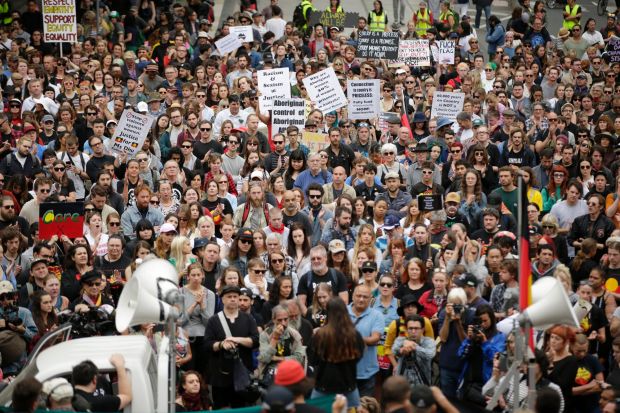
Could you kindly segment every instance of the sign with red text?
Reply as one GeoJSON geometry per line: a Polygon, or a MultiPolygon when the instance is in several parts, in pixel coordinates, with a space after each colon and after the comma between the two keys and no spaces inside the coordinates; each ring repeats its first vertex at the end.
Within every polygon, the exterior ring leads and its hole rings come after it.
{"type": "Polygon", "coordinates": [[[39,239],[49,239],[56,235],[60,238],[63,234],[70,238],[82,237],[84,228],[84,202],[79,201],[77,202],[44,202],[39,205],[39,239]]]}
{"type": "Polygon", "coordinates": [[[345,95],[333,68],[330,67],[314,74],[303,78],[303,82],[312,101],[316,103],[316,107],[324,113],[334,111],[342,107],[347,105],[347,100],[345,95]]]}
{"type": "Polygon", "coordinates": [[[399,45],[398,56],[398,62],[404,63],[409,66],[419,67],[422,66],[430,66],[430,52],[429,41],[426,39],[412,39],[410,40],[401,40],[399,45]]]}
{"type": "Polygon", "coordinates": [[[51,43],[54,42],[66,42],[73,43],[78,41],[77,36],[76,5],[75,0],[42,0],[43,28],[43,41],[51,43]]]}

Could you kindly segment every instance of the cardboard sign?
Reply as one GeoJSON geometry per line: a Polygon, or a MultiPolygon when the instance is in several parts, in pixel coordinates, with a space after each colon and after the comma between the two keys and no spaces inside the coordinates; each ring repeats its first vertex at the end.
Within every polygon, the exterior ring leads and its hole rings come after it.
{"type": "Polygon", "coordinates": [[[441,194],[437,195],[418,195],[417,200],[418,198],[418,204],[420,211],[426,212],[431,211],[439,210],[443,209],[443,204],[442,195],[441,194]]]}
{"type": "Polygon", "coordinates": [[[409,66],[413,66],[417,67],[422,66],[430,66],[430,49],[428,40],[424,39],[420,39],[416,40],[400,40],[400,47],[398,53],[398,61],[406,64],[409,66]]]}
{"type": "Polygon", "coordinates": [[[293,125],[298,127],[301,132],[305,127],[305,117],[306,105],[305,100],[295,98],[293,99],[276,99],[273,101],[272,116],[272,133],[281,133],[285,131],[287,127],[293,125]]]}
{"type": "Polygon", "coordinates": [[[465,95],[464,93],[456,92],[442,92],[436,91],[434,95],[431,111],[431,118],[438,117],[445,117],[451,120],[455,120],[458,113],[462,111],[465,95]]]}
{"type": "Polygon", "coordinates": [[[333,111],[347,105],[347,100],[333,68],[330,67],[319,72],[307,77],[303,78],[303,83],[312,101],[316,103],[316,107],[324,113],[333,111]]]}
{"type": "Polygon", "coordinates": [[[358,46],[356,56],[364,58],[393,59],[397,59],[399,55],[399,32],[381,32],[363,31],[359,33],[358,46]]]}
{"type": "Polygon", "coordinates": [[[140,114],[131,110],[125,110],[120,119],[112,139],[112,145],[110,150],[120,154],[125,153],[131,158],[141,149],[155,119],[153,116],[140,114]]]}
{"type": "Polygon", "coordinates": [[[368,119],[378,116],[380,112],[380,79],[373,79],[371,80],[347,80],[347,96],[349,100],[348,111],[348,117],[353,120],[368,119]]]}
{"type": "Polygon", "coordinates": [[[613,63],[620,62],[620,39],[615,38],[611,40],[608,42],[607,52],[610,58],[610,63],[613,63]]]}
{"type": "Polygon", "coordinates": [[[312,26],[320,22],[324,27],[326,32],[331,27],[343,28],[347,27],[351,28],[356,27],[359,18],[359,14],[355,12],[344,12],[334,13],[323,11],[315,11],[310,14],[309,25],[312,26]]]}
{"type": "Polygon", "coordinates": [[[436,47],[431,49],[434,51],[433,59],[440,64],[454,64],[455,52],[455,43],[450,40],[442,40],[440,41],[436,41],[435,44],[436,47]]]}
{"type": "Polygon", "coordinates": [[[310,149],[310,153],[318,152],[326,147],[329,143],[328,135],[319,133],[303,131],[301,142],[303,143],[310,149]]]}
{"type": "Polygon", "coordinates": [[[84,202],[44,202],[39,205],[39,239],[49,239],[56,235],[60,236],[65,235],[70,238],[82,237],[84,225],[84,202]]]}
{"type": "Polygon", "coordinates": [[[232,34],[236,34],[242,43],[247,42],[252,42],[254,41],[253,32],[252,26],[231,26],[229,29],[229,33],[232,34]]]}
{"type": "Polygon", "coordinates": [[[76,4],[75,0],[42,0],[43,28],[43,42],[68,42],[73,43],[78,41],[77,35],[76,4]]]}
{"type": "Polygon", "coordinates": [[[258,89],[260,92],[260,106],[262,110],[268,110],[272,109],[273,101],[275,99],[288,99],[291,97],[290,84],[290,76],[288,68],[275,68],[277,69],[261,70],[257,72],[258,89]]]}
{"type": "Polygon", "coordinates": [[[215,42],[216,47],[220,54],[220,55],[224,56],[223,55],[236,50],[242,46],[242,43],[237,34],[230,33],[230,34],[226,36],[215,42]]]}

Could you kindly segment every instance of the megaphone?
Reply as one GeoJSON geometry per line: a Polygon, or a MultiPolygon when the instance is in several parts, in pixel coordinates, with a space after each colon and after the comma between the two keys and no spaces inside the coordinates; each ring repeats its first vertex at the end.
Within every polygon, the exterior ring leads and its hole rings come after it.
{"type": "Polygon", "coordinates": [[[551,276],[546,276],[541,278],[532,285],[532,304],[526,308],[519,317],[520,324],[527,321],[535,328],[542,330],[546,329],[556,324],[562,324],[574,327],[579,327],[579,323],[576,316],[567,294],[559,280],[551,276]]]}
{"type": "Polygon", "coordinates": [[[133,275],[131,280],[125,285],[121,294],[116,312],[115,324],[119,332],[125,331],[128,327],[145,323],[158,323],[163,322],[176,313],[176,309],[171,305],[178,294],[178,275],[175,268],[168,261],[160,259],[152,259],[139,265],[133,275]]]}

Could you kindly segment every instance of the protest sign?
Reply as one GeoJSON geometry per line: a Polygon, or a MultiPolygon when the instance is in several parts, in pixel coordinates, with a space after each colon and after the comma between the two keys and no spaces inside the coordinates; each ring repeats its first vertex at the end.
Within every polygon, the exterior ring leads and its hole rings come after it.
{"type": "Polygon", "coordinates": [[[291,99],[276,99],[273,100],[272,115],[272,133],[281,133],[286,130],[287,127],[291,125],[297,126],[299,130],[303,130],[305,126],[305,117],[306,103],[304,99],[299,99],[295,98],[291,99]]]}
{"type": "Polygon", "coordinates": [[[215,42],[216,47],[220,54],[222,55],[236,50],[243,45],[237,34],[232,33],[228,35],[215,42]]]}
{"type": "Polygon", "coordinates": [[[253,31],[252,26],[232,26],[230,27],[229,28],[229,33],[232,34],[236,34],[241,42],[253,42],[254,40],[253,35],[253,31]]]}
{"type": "Polygon", "coordinates": [[[330,67],[319,72],[307,77],[303,78],[303,83],[312,101],[316,103],[316,107],[324,113],[336,110],[346,105],[347,101],[341,86],[332,67],[330,67]]]}
{"type": "Polygon", "coordinates": [[[286,68],[275,68],[277,69],[261,70],[257,72],[258,89],[260,92],[260,106],[262,110],[271,110],[274,98],[287,99],[291,97],[290,88],[290,81],[289,70],[286,68]]]}
{"type": "Polygon", "coordinates": [[[610,58],[610,63],[613,63],[620,62],[620,39],[615,38],[609,41],[607,49],[607,53],[610,58]]]}
{"type": "Polygon", "coordinates": [[[141,149],[155,119],[153,116],[140,114],[131,110],[125,110],[123,113],[115,130],[111,150],[120,154],[125,153],[132,157],[141,149]]]}
{"type": "Polygon", "coordinates": [[[399,32],[383,32],[363,31],[359,33],[358,44],[356,56],[364,58],[393,59],[397,59],[399,55],[399,32]]]}
{"type": "Polygon", "coordinates": [[[60,238],[63,234],[70,238],[82,237],[84,226],[84,202],[78,201],[76,202],[44,202],[39,205],[39,239],[49,239],[56,234],[60,238]]]}
{"type": "Polygon", "coordinates": [[[302,141],[309,149],[311,153],[318,152],[326,147],[329,143],[328,136],[325,134],[304,131],[302,134],[302,141]]]}
{"type": "Polygon", "coordinates": [[[380,111],[380,79],[373,79],[371,80],[348,80],[347,92],[349,101],[348,112],[349,119],[356,120],[373,118],[379,115],[380,111]]]}
{"type": "Polygon", "coordinates": [[[379,116],[378,123],[378,127],[382,134],[388,131],[388,119],[389,119],[393,117],[400,117],[399,113],[393,112],[381,112],[379,116]]]}
{"type": "Polygon", "coordinates": [[[422,194],[417,197],[419,207],[420,211],[424,211],[426,212],[430,211],[443,210],[442,194],[436,195],[432,194],[430,195],[426,195],[422,194]]]}
{"type": "Polygon", "coordinates": [[[430,66],[430,49],[428,40],[424,39],[419,39],[417,40],[401,40],[400,42],[397,61],[405,64],[409,66],[414,66],[418,67],[423,66],[430,66]]]}
{"type": "Polygon", "coordinates": [[[75,0],[42,0],[43,28],[43,42],[68,42],[73,43],[78,41],[77,35],[76,4],[75,0]]]}
{"type": "Polygon", "coordinates": [[[465,95],[464,93],[450,92],[440,92],[436,91],[433,97],[433,101],[431,111],[431,118],[438,117],[445,117],[451,120],[455,120],[458,113],[462,111],[465,95]]]}
{"type": "Polygon", "coordinates": [[[435,52],[433,56],[435,61],[441,64],[454,64],[455,52],[455,42],[448,40],[442,40],[436,42],[436,48],[431,49],[435,52]]]}
{"type": "Polygon", "coordinates": [[[310,26],[314,26],[315,24],[320,23],[324,26],[326,31],[331,27],[335,27],[342,28],[349,27],[351,28],[356,27],[359,18],[359,14],[355,12],[340,12],[334,13],[322,11],[313,11],[310,16],[309,23],[310,26]]]}

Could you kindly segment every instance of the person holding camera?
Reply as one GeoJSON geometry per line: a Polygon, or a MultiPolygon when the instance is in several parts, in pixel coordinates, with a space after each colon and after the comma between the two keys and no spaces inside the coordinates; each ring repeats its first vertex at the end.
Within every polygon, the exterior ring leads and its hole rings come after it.
{"type": "Polygon", "coordinates": [[[38,332],[37,328],[30,311],[26,308],[16,306],[17,295],[10,281],[5,280],[0,282],[0,351],[2,366],[2,370],[5,376],[17,373],[26,361],[26,351],[27,345],[38,332]]]}
{"type": "Polygon", "coordinates": [[[433,339],[424,336],[425,320],[422,316],[415,314],[406,318],[406,337],[398,337],[395,342],[392,348],[392,353],[398,356],[397,374],[406,377],[410,385],[430,385],[432,372],[431,364],[436,352],[436,346],[433,339]]]}
{"type": "Polygon", "coordinates": [[[464,362],[458,396],[461,400],[466,401],[473,405],[485,406],[486,401],[482,391],[483,386],[491,377],[495,355],[504,351],[506,347],[506,336],[497,330],[495,314],[491,306],[487,305],[481,305],[476,309],[474,323],[467,326],[467,336],[458,349],[458,355],[464,362]]]}
{"type": "Polygon", "coordinates": [[[439,366],[441,370],[440,381],[440,388],[447,397],[456,397],[460,376],[464,362],[457,354],[460,344],[466,337],[466,332],[474,317],[473,310],[466,307],[467,301],[467,297],[465,291],[461,288],[452,288],[448,294],[446,306],[439,312],[438,319],[438,324],[440,327],[439,335],[442,345],[442,350],[439,356],[439,366]]]}

